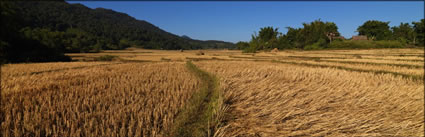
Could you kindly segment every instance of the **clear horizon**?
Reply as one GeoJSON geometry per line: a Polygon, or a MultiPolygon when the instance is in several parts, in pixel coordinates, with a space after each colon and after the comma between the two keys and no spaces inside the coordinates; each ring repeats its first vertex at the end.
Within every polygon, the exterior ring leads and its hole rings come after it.
{"type": "Polygon", "coordinates": [[[368,20],[376,20],[390,22],[390,27],[397,26],[402,22],[407,23],[416,22],[424,18],[424,1],[392,2],[369,2],[365,1],[349,2],[324,1],[320,2],[303,1],[297,2],[282,1],[280,2],[261,2],[257,1],[253,2],[226,2],[222,1],[182,2],[173,2],[119,1],[84,1],[66,1],[69,3],[80,3],[90,8],[94,9],[99,7],[113,10],[119,12],[125,13],[139,20],[144,20],[166,31],[180,36],[185,35],[194,39],[205,40],[221,40],[235,43],[239,41],[249,41],[254,31],[258,31],[261,27],[271,26],[279,28],[279,32],[286,33],[286,27],[292,27],[297,28],[302,27],[302,23],[308,23],[318,19],[336,23],[338,30],[342,36],[349,38],[354,35],[357,35],[356,28],[368,20]]]}

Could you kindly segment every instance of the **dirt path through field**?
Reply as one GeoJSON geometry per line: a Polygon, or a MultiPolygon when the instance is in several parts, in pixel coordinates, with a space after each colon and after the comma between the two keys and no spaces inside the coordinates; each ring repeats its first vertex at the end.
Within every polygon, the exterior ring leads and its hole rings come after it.
{"type": "Polygon", "coordinates": [[[195,65],[190,62],[187,62],[187,68],[199,78],[200,78],[202,82],[201,86],[200,91],[196,92],[188,102],[188,105],[178,114],[173,127],[169,134],[171,136],[190,136],[197,137],[212,136],[215,131],[218,127],[220,123],[221,107],[223,100],[220,95],[218,85],[218,81],[216,77],[200,69],[195,65]]]}

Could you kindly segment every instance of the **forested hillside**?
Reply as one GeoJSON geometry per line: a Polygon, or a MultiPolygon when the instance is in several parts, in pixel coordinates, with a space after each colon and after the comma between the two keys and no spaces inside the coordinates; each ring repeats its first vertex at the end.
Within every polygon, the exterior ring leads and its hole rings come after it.
{"type": "Polygon", "coordinates": [[[1,18],[7,21],[1,23],[2,29],[8,31],[2,31],[1,38],[1,59],[5,62],[40,61],[59,60],[64,60],[63,53],[72,52],[98,52],[103,49],[123,49],[131,46],[135,46],[150,49],[194,49],[217,48],[234,48],[234,43],[218,41],[203,41],[183,38],[163,30],[148,22],[142,20],[138,20],[126,14],[103,8],[92,9],[80,4],[70,4],[64,1],[44,1],[40,2],[34,1],[20,1],[16,2],[1,2],[1,18]]]}

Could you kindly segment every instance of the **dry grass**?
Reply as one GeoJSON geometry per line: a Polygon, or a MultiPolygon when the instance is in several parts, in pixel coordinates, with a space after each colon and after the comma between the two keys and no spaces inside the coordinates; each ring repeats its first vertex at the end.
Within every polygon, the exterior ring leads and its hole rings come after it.
{"type": "Polygon", "coordinates": [[[357,62],[355,63],[370,63],[383,64],[387,64],[392,65],[390,64],[399,65],[404,65],[409,66],[407,65],[419,66],[423,67],[424,65],[424,63],[422,62],[417,62],[398,60],[385,60],[369,59],[321,59],[321,60],[338,61],[357,62]]]}
{"type": "Polygon", "coordinates": [[[2,78],[9,78],[9,76],[13,76],[30,74],[33,73],[51,71],[68,69],[88,67],[101,65],[112,64],[111,62],[57,62],[53,63],[38,63],[18,64],[7,64],[3,66],[2,66],[1,70],[2,74],[2,78]]]}
{"type": "Polygon", "coordinates": [[[28,75],[13,79],[2,79],[2,116],[1,132],[3,137],[14,136],[159,136],[170,128],[179,109],[183,107],[194,91],[198,90],[199,79],[188,71],[182,63],[153,63],[147,64],[131,63],[106,66],[101,66],[78,70],[67,70],[59,72],[50,72],[33,75],[28,75]]]}
{"type": "MultiPolygon", "coordinates": [[[[66,54],[73,58],[73,60],[92,60],[97,57],[106,55],[117,56],[122,60],[141,61],[162,61],[161,58],[166,58],[172,61],[179,61],[183,62],[188,61],[188,58],[217,59],[225,59],[230,60],[236,57],[254,57],[258,59],[263,59],[261,58],[270,59],[296,57],[306,58],[307,57],[313,58],[332,59],[357,59],[357,56],[360,56],[364,59],[376,59],[392,61],[406,61],[423,62],[424,58],[424,49],[384,49],[362,50],[331,50],[311,51],[289,50],[285,50],[278,52],[270,53],[272,52],[262,52],[253,54],[251,53],[243,53],[237,50],[202,50],[206,54],[201,56],[197,55],[200,51],[200,50],[184,50],[184,52],[180,52],[179,50],[151,50],[143,49],[131,48],[124,50],[107,50],[100,53],[76,53],[66,54]]],[[[246,58],[243,60],[254,60],[246,58]]]]}
{"type": "MultiPolygon", "coordinates": [[[[294,61],[297,63],[301,63],[317,65],[322,65],[332,67],[342,67],[346,68],[357,69],[367,71],[383,71],[399,73],[409,75],[411,75],[424,78],[423,77],[424,75],[424,69],[422,68],[409,68],[397,66],[387,65],[379,65],[359,64],[346,63],[332,62],[326,62],[308,61],[294,61]]],[[[286,62],[295,62],[293,61],[287,61],[281,60],[279,61],[286,62]]]]}
{"type": "Polygon", "coordinates": [[[214,57],[217,58],[229,59],[228,55],[240,54],[240,51],[232,50],[201,50],[205,54],[201,56],[199,54],[200,50],[184,50],[184,52],[180,52],[179,50],[153,50],[141,49],[132,48],[124,50],[118,50],[104,51],[100,53],[83,53],[85,54],[77,53],[71,53],[66,55],[71,56],[73,60],[88,61],[93,60],[97,57],[106,55],[117,56],[122,60],[137,61],[163,61],[162,58],[166,58],[172,61],[179,61],[184,62],[189,60],[186,58],[201,58],[210,59],[214,57]]]}
{"type": "Polygon", "coordinates": [[[395,60],[410,61],[417,61],[419,60],[423,62],[424,58],[423,56],[424,54],[424,50],[422,49],[373,49],[371,50],[335,50],[313,51],[286,51],[280,52],[279,51],[278,56],[284,56],[282,57],[289,56],[309,57],[328,58],[337,58],[356,59],[359,57],[366,59],[373,59],[390,60],[397,61],[395,60]]]}
{"type": "Polygon", "coordinates": [[[277,64],[257,62],[201,62],[196,64],[202,69],[216,74],[222,78],[222,84],[227,86],[224,91],[225,102],[231,103],[228,115],[228,123],[217,134],[221,136],[339,136],[423,136],[424,122],[424,102],[423,83],[418,82],[391,75],[376,75],[369,73],[350,72],[342,70],[323,68],[313,68],[284,64],[277,64]]]}

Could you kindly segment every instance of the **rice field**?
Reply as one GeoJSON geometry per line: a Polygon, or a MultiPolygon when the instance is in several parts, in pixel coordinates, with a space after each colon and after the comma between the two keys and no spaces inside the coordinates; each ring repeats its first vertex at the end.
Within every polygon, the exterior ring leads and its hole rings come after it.
{"type": "Polygon", "coordinates": [[[0,110],[1,136],[143,136],[300,136],[424,136],[424,49],[330,50],[310,51],[288,50],[273,52],[243,53],[237,50],[195,50],[173,51],[130,48],[125,50],[114,50],[97,53],[73,53],[68,55],[72,57],[72,62],[8,64],[1,66],[1,106],[0,110]],[[107,55],[117,57],[111,61],[94,61],[98,58],[107,55]]]}
{"type": "Polygon", "coordinates": [[[227,122],[217,134],[221,136],[423,136],[424,123],[424,88],[422,83],[386,74],[378,75],[361,72],[352,72],[330,68],[312,68],[294,65],[270,63],[266,62],[198,62],[200,68],[219,76],[224,86],[223,96],[230,106],[227,122]]]}
{"type": "Polygon", "coordinates": [[[175,116],[198,87],[199,79],[186,70],[184,63],[159,63],[151,64],[129,63],[127,64],[115,64],[104,66],[100,66],[83,69],[74,69],[57,72],[50,72],[2,79],[2,116],[1,132],[3,137],[12,136],[160,136],[166,131],[170,129],[175,116]]]}

